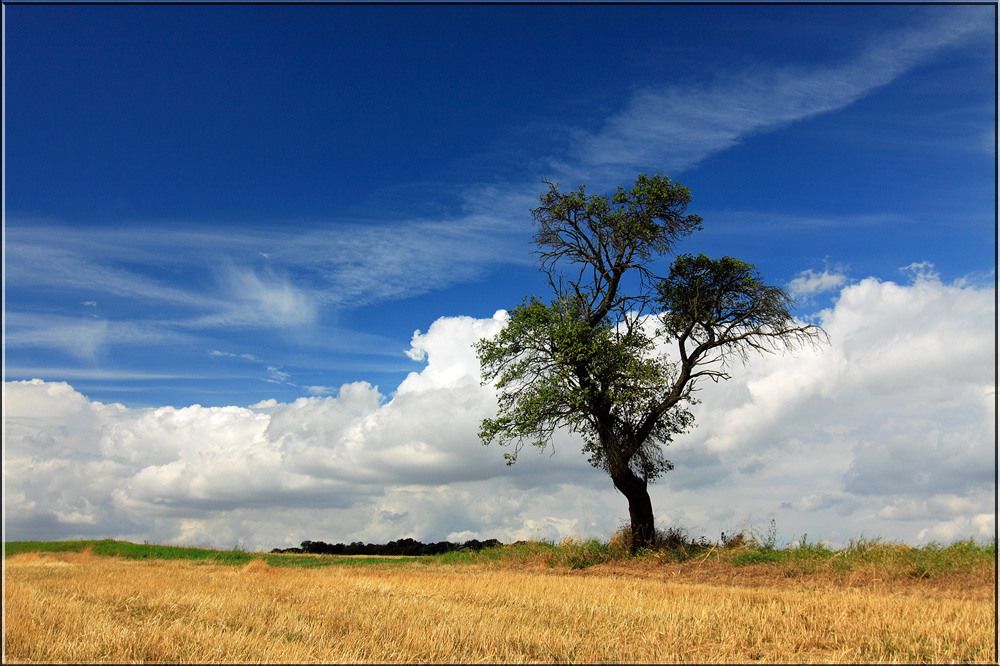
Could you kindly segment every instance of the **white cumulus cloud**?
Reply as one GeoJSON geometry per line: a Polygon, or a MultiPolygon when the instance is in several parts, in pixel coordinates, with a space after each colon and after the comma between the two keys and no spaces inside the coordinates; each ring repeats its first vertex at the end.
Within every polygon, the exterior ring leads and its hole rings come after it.
{"type": "MultiPolygon", "coordinates": [[[[296,545],[300,540],[377,541],[409,536],[423,540],[608,535],[628,513],[625,502],[602,473],[589,467],[574,438],[559,432],[554,455],[524,455],[508,469],[496,447],[482,447],[477,436],[479,422],[497,408],[492,388],[481,386],[473,342],[502,328],[506,312],[490,318],[442,317],[412,337],[410,358],[426,363],[389,394],[362,380],[286,403],[268,399],[251,406],[131,408],[92,401],[66,384],[36,380],[4,383],[6,539],[113,537],[252,548],[296,545]]],[[[650,490],[660,525],[678,524],[708,534],[774,518],[785,539],[801,534],[844,541],[858,533],[914,542],[988,536],[995,525],[995,291],[965,283],[945,284],[925,265],[898,283],[869,278],[842,287],[832,306],[812,317],[830,334],[831,345],[782,356],[766,356],[734,369],[731,381],[704,385],[695,411],[698,426],[666,450],[676,468],[650,490]]]]}

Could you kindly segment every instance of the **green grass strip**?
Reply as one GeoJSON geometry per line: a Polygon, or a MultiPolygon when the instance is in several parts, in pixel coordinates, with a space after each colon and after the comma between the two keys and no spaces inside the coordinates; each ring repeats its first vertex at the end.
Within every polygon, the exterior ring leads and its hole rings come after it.
{"type": "Polygon", "coordinates": [[[736,547],[684,542],[673,548],[644,551],[635,556],[595,539],[580,540],[568,539],[556,545],[548,541],[532,541],[474,551],[454,551],[438,555],[396,557],[253,553],[238,549],[224,550],[133,543],[108,539],[96,541],[8,542],[4,544],[5,557],[32,552],[82,552],[88,548],[94,555],[130,559],[189,560],[204,564],[241,566],[259,558],[275,567],[392,566],[415,562],[422,563],[512,565],[528,562],[543,562],[550,566],[578,569],[609,561],[654,558],[660,562],[717,559],[725,561],[736,567],[759,564],[782,566],[788,573],[807,573],[822,570],[846,571],[874,567],[905,576],[928,578],[950,571],[970,572],[996,560],[996,539],[981,543],[971,539],[944,546],[934,543],[918,547],[872,539],[856,539],[836,552],[819,543],[809,543],[804,536],[799,543],[778,549],[752,540],[740,540],[736,547]]]}
{"type": "Polygon", "coordinates": [[[43,553],[82,552],[88,548],[96,556],[141,560],[145,559],[166,560],[189,560],[205,564],[241,566],[258,559],[264,560],[271,566],[290,566],[310,568],[329,566],[351,566],[394,565],[421,559],[417,557],[354,557],[330,555],[303,555],[254,553],[235,549],[226,551],[201,548],[139,544],[111,539],[95,541],[86,540],[49,542],[26,541],[22,542],[4,542],[4,557],[33,552],[43,553]]]}

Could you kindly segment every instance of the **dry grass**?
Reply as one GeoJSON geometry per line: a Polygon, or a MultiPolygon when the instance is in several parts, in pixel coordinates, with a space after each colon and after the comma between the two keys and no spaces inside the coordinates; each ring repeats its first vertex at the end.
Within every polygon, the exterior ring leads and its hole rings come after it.
{"type": "Polygon", "coordinates": [[[197,564],[189,561],[140,561],[98,557],[85,553],[29,553],[5,559],[5,661],[387,662],[747,662],[895,662],[996,662],[995,571],[992,567],[929,580],[883,576],[878,570],[787,575],[787,569],[757,565],[735,568],[722,561],[675,563],[609,563],[578,571],[525,564],[517,568],[471,564],[409,563],[393,566],[274,567],[259,559],[241,567],[197,564]]]}

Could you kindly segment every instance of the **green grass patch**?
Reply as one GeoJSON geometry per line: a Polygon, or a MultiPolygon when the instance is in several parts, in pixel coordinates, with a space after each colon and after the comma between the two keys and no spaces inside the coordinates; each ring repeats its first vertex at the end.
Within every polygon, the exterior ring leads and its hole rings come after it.
{"type": "Polygon", "coordinates": [[[554,550],[552,559],[548,562],[549,566],[561,566],[573,569],[581,569],[615,559],[612,548],[596,539],[591,538],[586,540],[572,539],[563,540],[554,550]]]}
{"type": "Polygon", "coordinates": [[[901,544],[883,541],[879,539],[854,539],[842,553],[850,561],[865,565],[894,570],[916,578],[930,578],[940,573],[957,571],[962,572],[970,572],[988,562],[996,563],[996,538],[986,542],[979,542],[972,539],[957,541],[947,546],[933,542],[917,548],[901,544]]]}
{"type": "Polygon", "coordinates": [[[358,556],[324,555],[274,554],[263,554],[254,556],[265,560],[271,566],[277,566],[315,568],[330,566],[397,566],[402,564],[421,561],[428,558],[419,556],[358,556]]]}
{"type": "Polygon", "coordinates": [[[5,542],[4,547],[4,553],[5,557],[26,553],[35,552],[82,552],[87,544],[92,544],[97,542],[89,541],[67,541],[51,542],[24,541],[20,542],[5,542]]]}
{"type": "Polygon", "coordinates": [[[897,577],[930,578],[946,572],[971,572],[986,565],[996,564],[996,541],[980,542],[971,539],[956,542],[948,546],[932,543],[919,547],[876,539],[854,539],[845,548],[835,551],[820,543],[810,543],[804,538],[797,544],[781,549],[765,548],[752,541],[733,551],[721,550],[716,557],[728,559],[735,566],[759,564],[773,564],[782,566],[787,574],[816,572],[822,570],[849,571],[859,569],[877,569],[897,577]]]}
{"type": "Polygon", "coordinates": [[[550,558],[557,548],[551,541],[523,541],[508,545],[482,549],[478,551],[466,550],[458,550],[433,556],[427,560],[450,564],[477,564],[506,565],[521,564],[550,558]]]}
{"type": "Polygon", "coordinates": [[[4,544],[5,557],[32,552],[82,552],[88,549],[95,556],[131,559],[189,560],[204,564],[240,566],[255,560],[262,560],[274,567],[395,566],[410,563],[475,564],[499,567],[531,564],[562,568],[581,569],[605,562],[636,560],[660,563],[719,560],[737,567],[752,565],[770,565],[781,567],[788,576],[821,571],[881,570],[894,577],[930,578],[948,572],[971,572],[996,562],[996,538],[984,543],[970,539],[944,546],[934,543],[919,547],[867,538],[852,540],[845,548],[835,551],[821,543],[810,543],[805,536],[797,543],[781,548],[775,547],[773,537],[763,540],[738,534],[714,544],[688,538],[679,530],[673,528],[657,546],[634,555],[629,555],[627,535],[615,534],[607,542],[596,539],[565,539],[557,544],[547,540],[525,541],[479,550],[459,550],[437,555],[391,557],[383,556],[361,557],[333,555],[254,553],[238,549],[228,550],[140,544],[114,540],[39,542],[9,542],[4,544]]]}
{"type": "Polygon", "coordinates": [[[119,557],[125,559],[189,560],[238,565],[247,563],[260,555],[237,550],[224,551],[210,549],[134,543],[107,539],[92,541],[87,540],[54,542],[5,542],[4,547],[5,558],[22,553],[37,552],[41,553],[80,552],[87,550],[97,556],[119,557]]]}
{"type": "Polygon", "coordinates": [[[242,566],[254,560],[264,560],[269,566],[290,566],[312,568],[338,565],[343,566],[395,565],[420,559],[416,557],[356,557],[329,555],[299,555],[254,553],[237,549],[227,550],[132,543],[107,539],[96,541],[26,542],[4,542],[4,557],[33,552],[46,553],[84,552],[88,548],[93,555],[136,560],[150,559],[161,560],[189,560],[199,564],[242,566]]]}
{"type": "Polygon", "coordinates": [[[783,563],[788,561],[790,558],[788,551],[761,551],[752,550],[740,553],[733,555],[730,561],[734,566],[741,566],[768,563],[783,563]]]}

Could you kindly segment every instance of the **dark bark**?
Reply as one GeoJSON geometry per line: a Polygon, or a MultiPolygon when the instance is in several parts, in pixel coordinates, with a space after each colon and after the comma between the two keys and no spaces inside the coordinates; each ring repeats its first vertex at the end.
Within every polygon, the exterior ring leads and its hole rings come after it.
{"type": "Polygon", "coordinates": [[[635,554],[639,549],[652,546],[655,533],[654,516],[646,480],[640,478],[629,471],[624,474],[613,476],[613,484],[628,499],[631,525],[631,540],[630,553],[635,554]]]}

